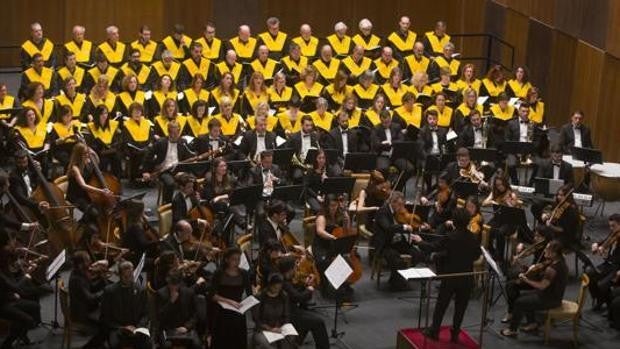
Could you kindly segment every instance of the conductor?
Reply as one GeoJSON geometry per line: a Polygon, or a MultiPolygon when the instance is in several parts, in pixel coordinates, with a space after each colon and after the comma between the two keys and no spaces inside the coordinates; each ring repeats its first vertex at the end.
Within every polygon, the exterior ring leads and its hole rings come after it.
{"type": "MultiPolygon", "coordinates": [[[[447,274],[464,273],[471,273],[473,269],[473,262],[480,257],[481,251],[476,237],[467,228],[470,218],[469,213],[463,208],[457,208],[453,213],[453,231],[449,232],[445,238],[431,243],[423,241],[419,235],[412,235],[412,240],[419,245],[422,250],[430,252],[435,252],[438,257],[442,272],[447,274]]],[[[472,275],[458,276],[443,278],[441,283],[438,298],[433,316],[432,325],[423,332],[425,336],[437,340],[440,326],[446,310],[453,296],[455,297],[455,308],[451,336],[451,342],[458,342],[460,328],[474,284],[472,275]]]]}

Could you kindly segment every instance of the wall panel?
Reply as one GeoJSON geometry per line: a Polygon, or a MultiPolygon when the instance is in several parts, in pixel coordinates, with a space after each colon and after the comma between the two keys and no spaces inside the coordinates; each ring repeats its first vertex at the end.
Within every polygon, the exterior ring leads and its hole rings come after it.
{"type": "Polygon", "coordinates": [[[589,5],[590,1],[586,0],[564,0],[556,2],[555,13],[555,20],[554,24],[556,28],[569,34],[577,38],[580,34],[584,8],[586,1],[589,5]]]}
{"type": "Polygon", "coordinates": [[[575,67],[573,77],[572,92],[570,100],[571,109],[579,109],[583,110],[588,118],[595,120],[601,115],[598,112],[600,93],[604,64],[604,52],[582,41],[578,41],[575,59],[575,67]]]}
{"type": "MultiPolygon", "coordinates": [[[[504,32],[504,39],[512,44],[515,48],[515,66],[525,64],[528,52],[526,51],[529,29],[529,18],[521,13],[508,9],[506,13],[504,32]]],[[[502,55],[502,61],[505,62],[509,61],[510,57],[510,50],[503,50],[502,55]]]]}
{"type": "Polygon", "coordinates": [[[594,143],[602,149],[605,161],[620,161],[620,149],[617,138],[620,133],[620,103],[620,78],[620,59],[607,54],[604,56],[603,72],[601,82],[598,112],[595,118],[594,122],[590,122],[593,130],[594,143]]]}
{"type": "Polygon", "coordinates": [[[610,1],[608,20],[607,27],[607,34],[606,43],[605,47],[608,52],[618,58],[620,58],[620,1],[610,1]]]}
{"type": "Polygon", "coordinates": [[[551,26],[554,22],[554,17],[555,3],[562,0],[531,0],[531,11],[530,15],[539,21],[551,26]]]}
{"type": "Polygon", "coordinates": [[[607,25],[603,25],[608,23],[608,11],[610,6],[610,2],[618,2],[615,0],[598,0],[594,1],[589,1],[586,6],[583,7],[581,27],[579,38],[599,48],[603,48],[604,49],[606,41],[607,25]]]}
{"type": "Polygon", "coordinates": [[[551,53],[549,49],[549,45],[552,41],[553,35],[553,31],[551,28],[540,22],[530,19],[528,36],[526,65],[527,65],[530,71],[531,80],[543,91],[547,91],[547,78],[551,64],[551,53]]]}
{"type": "MultiPolygon", "coordinates": [[[[546,82],[546,88],[541,90],[541,94],[545,102],[547,122],[552,125],[561,125],[566,122],[567,116],[570,112],[571,106],[566,102],[572,99],[572,90],[566,86],[572,86],[575,67],[575,59],[578,40],[571,36],[558,31],[554,31],[550,47],[551,49],[551,65],[545,80],[546,82]]],[[[538,80],[534,80],[535,85],[539,85],[538,80]]]]}

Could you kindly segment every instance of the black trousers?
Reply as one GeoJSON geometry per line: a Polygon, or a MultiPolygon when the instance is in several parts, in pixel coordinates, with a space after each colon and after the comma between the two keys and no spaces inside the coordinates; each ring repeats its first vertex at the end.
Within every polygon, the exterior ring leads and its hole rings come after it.
{"type": "Polygon", "coordinates": [[[13,348],[13,342],[18,338],[26,334],[28,330],[35,328],[40,321],[40,307],[38,303],[31,300],[19,299],[0,306],[0,318],[4,318],[10,322],[10,329],[8,335],[0,348],[13,348]]]}
{"type": "Polygon", "coordinates": [[[152,344],[150,338],[141,334],[131,334],[124,330],[121,329],[113,331],[109,334],[109,344],[110,348],[114,349],[119,348],[123,348],[127,346],[132,347],[136,349],[148,349],[152,348],[152,344]]]}
{"type": "Polygon", "coordinates": [[[159,179],[161,183],[163,191],[162,192],[162,205],[166,204],[171,202],[173,197],[174,191],[176,187],[176,183],[173,175],[169,172],[165,172],[159,175],[159,179]]]}
{"type": "Polygon", "coordinates": [[[291,308],[291,322],[297,330],[299,334],[298,338],[301,343],[309,331],[312,335],[315,343],[315,349],[326,349],[330,348],[328,334],[325,323],[319,315],[312,311],[304,309],[295,306],[291,308]]]}
{"type": "Polygon", "coordinates": [[[512,317],[510,324],[510,328],[513,332],[517,330],[522,321],[523,317],[526,317],[527,323],[531,323],[535,322],[535,312],[546,310],[559,306],[562,300],[547,300],[542,298],[538,292],[531,292],[533,293],[524,294],[518,297],[515,301],[513,306],[512,317]]]}
{"type": "Polygon", "coordinates": [[[424,261],[425,257],[424,253],[416,246],[411,246],[405,242],[401,242],[397,243],[394,243],[384,248],[381,252],[386,261],[391,273],[389,283],[394,286],[399,286],[407,283],[398,272],[398,270],[403,269],[407,267],[405,262],[400,255],[409,255],[412,259],[412,265],[415,265],[424,261]]]}
{"type": "Polygon", "coordinates": [[[604,262],[595,268],[590,267],[586,268],[586,274],[589,276],[590,280],[588,287],[592,297],[598,302],[607,302],[609,299],[614,277],[618,267],[608,262],[604,262]]]}
{"type": "Polygon", "coordinates": [[[507,282],[506,287],[506,292],[508,304],[508,313],[513,314],[514,305],[517,299],[521,296],[523,292],[534,290],[529,284],[523,282],[517,281],[520,279],[514,279],[507,282]]]}
{"type": "Polygon", "coordinates": [[[620,330],[620,288],[616,288],[612,291],[608,307],[609,319],[611,323],[611,327],[620,330]]]}
{"type": "Polygon", "coordinates": [[[452,326],[453,332],[459,333],[463,319],[473,287],[473,279],[470,277],[457,277],[443,280],[440,286],[438,298],[433,315],[433,319],[431,327],[431,331],[437,333],[440,327],[446,310],[453,296],[454,297],[455,307],[452,326]]]}

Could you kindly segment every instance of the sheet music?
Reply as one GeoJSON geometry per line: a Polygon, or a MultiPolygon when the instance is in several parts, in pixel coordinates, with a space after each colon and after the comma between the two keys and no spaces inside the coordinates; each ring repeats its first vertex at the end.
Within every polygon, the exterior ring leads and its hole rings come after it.
{"type": "Polygon", "coordinates": [[[291,323],[287,323],[280,327],[280,333],[268,331],[262,331],[269,343],[272,343],[283,339],[287,336],[295,336],[299,335],[295,328],[291,323]]]}
{"type": "Polygon", "coordinates": [[[182,92],[178,92],[177,94],[177,98],[178,100],[182,100],[184,97],[184,93],[182,92]]]}
{"type": "Polygon", "coordinates": [[[150,337],[150,333],[149,329],[142,327],[138,328],[137,328],[132,332],[135,334],[142,334],[148,337],[150,337]]]}
{"type": "Polygon", "coordinates": [[[135,269],[134,268],[133,277],[134,283],[136,283],[144,267],[145,261],[145,257],[146,257],[145,253],[143,253],[139,262],[135,269]]]}
{"type": "Polygon", "coordinates": [[[402,276],[407,280],[412,279],[427,279],[435,277],[436,275],[431,269],[427,268],[407,268],[409,269],[398,270],[398,273],[402,276]]]}
{"type": "Polygon", "coordinates": [[[504,278],[503,274],[501,270],[493,258],[487,250],[482,246],[481,245],[481,249],[484,257],[486,261],[500,278],[502,279],[504,278]]]}
{"type": "Polygon", "coordinates": [[[481,96],[477,98],[477,104],[479,105],[483,105],[489,98],[488,96],[481,96]]]}
{"type": "Polygon", "coordinates": [[[274,116],[276,114],[276,110],[274,109],[269,109],[269,114],[270,116],[274,116]]]}
{"type": "Polygon", "coordinates": [[[447,134],[446,136],[446,140],[449,141],[453,140],[454,139],[458,138],[458,136],[454,130],[450,130],[447,134]]]}
{"type": "Polygon", "coordinates": [[[185,141],[189,144],[195,139],[194,137],[187,135],[181,137],[184,139],[185,139],[185,141]]]}
{"type": "Polygon", "coordinates": [[[519,98],[515,97],[511,97],[513,98],[510,98],[508,105],[509,103],[509,105],[515,107],[513,106],[517,106],[517,102],[519,101],[519,98]]]}
{"type": "Polygon", "coordinates": [[[46,271],[46,280],[49,281],[51,280],[64,264],[66,260],[66,250],[62,250],[52,262],[48,267],[46,271]]]}
{"type": "Polygon", "coordinates": [[[245,253],[243,252],[242,251],[239,264],[239,268],[240,268],[244,270],[249,271],[250,267],[249,262],[245,253]]]}
{"type": "Polygon", "coordinates": [[[279,147],[283,144],[286,143],[286,139],[283,138],[279,136],[277,136],[276,139],[276,146],[279,147]]]}
{"type": "Polygon", "coordinates": [[[241,307],[238,309],[226,303],[222,302],[218,302],[218,303],[222,308],[236,312],[240,314],[243,314],[248,310],[254,306],[260,303],[260,301],[253,296],[249,296],[246,298],[241,302],[240,303],[241,307]]]}
{"type": "Polygon", "coordinates": [[[241,142],[243,138],[243,136],[238,136],[240,137],[237,137],[233,143],[234,144],[237,146],[240,146],[241,142]]]}
{"type": "Polygon", "coordinates": [[[332,286],[337,289],[346,281],[348,277],[352,274],[353,270],[341,255],[338,255],[325,271],[324,274],[332,286]]]}

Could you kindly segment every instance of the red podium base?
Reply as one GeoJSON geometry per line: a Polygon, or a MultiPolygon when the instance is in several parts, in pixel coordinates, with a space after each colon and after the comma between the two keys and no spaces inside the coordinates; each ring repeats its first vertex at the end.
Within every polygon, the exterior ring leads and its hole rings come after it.
{"type": "Polygon", "coordinates": [[[450,334],[451,328],[448,326],[444,326],[440,329],[438,341],[425,337],[422,332],[422,329],[402,329],[397,332],[397,349],[479,349],[480,347],[478,343],[465,331],[461,330],[458,343],[453,343],[450,341],[451,333],[450,334]]]}

